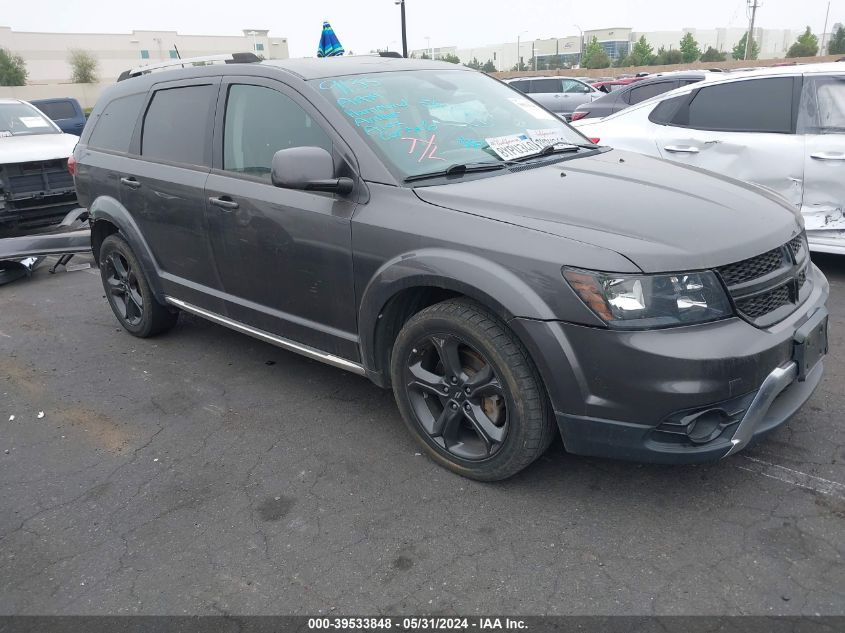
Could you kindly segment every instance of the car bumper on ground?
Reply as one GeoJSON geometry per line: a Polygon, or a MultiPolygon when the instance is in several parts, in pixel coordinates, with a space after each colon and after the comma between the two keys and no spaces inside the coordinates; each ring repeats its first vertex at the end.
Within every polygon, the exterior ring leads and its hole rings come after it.
{"type": "Polygon", "coordinates": [[[789,318],[763,330],[737,318],[701,325],[645,331],[619,331],[565,323],[514,319],[514,327],[527,344],[543,375],[565,446],[571,453],[661,463],[690,463],[717,460],[734,453],[790,419],[810,397],[823,376],[822,360],[807,368],[801,340],[826,328],[828,284],[821,272],[813,266],[813,291],[789,318]]]}

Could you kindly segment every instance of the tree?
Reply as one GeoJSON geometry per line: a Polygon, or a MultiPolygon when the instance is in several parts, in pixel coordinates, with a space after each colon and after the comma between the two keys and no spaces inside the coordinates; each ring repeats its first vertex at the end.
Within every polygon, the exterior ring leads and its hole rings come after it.
{"type": "MultiPolygon", "coordinates": [[[[736,60],[741,60],[745,59],[747,36],[747,31],[741,38],[737,44],[732,50],[732,58],[736,60]]],[[[759,44],[752,37],[752,40],[749,52],[748,59],[753,60],[757,60],[759,53],[759,44]]]]}
{"type": "Polygon", "coordinates": [[[606,68],[611,65],[611,60],[603,48],[599,43],[595,35],[585,49],[581,65],[582,67],[590,69],[606,68]]]}
{"type": "Polygon", "coordinates": [[[464,65],[475,70],[480,70],[482,69],[482,65],[475,56],[471,61],[464,65]]]}
{"type": "Polygon", "coordinates": [[[709,46],[707,50],[703,53],[700,59],[703,62],[715,62],[726,61],[726,54],[717,50],[713,47],[709,46]]]}
{"type": "Polygon", "coordinates": [[[423,52],[420,57],[420,59],[426,60],[430,60],[431,59],[430,55],[426,52],[423,52]]]}
{"type": "Polygon", "coordinates": [[[653,65],[676,65],[684,62],[682,51],[675,49],[669,49],[668,51],[663,47],[661,47],[653,59],[653,65]]]}
{"type": "Polygon", "coordinates": [[[690,63],[696,61],[701,57],[702,53],[697,41],[694,38],[691,33],[687,32],[680,41],[680,51],[682,55],[682,63],[690,63]]]}
{"type": "Polygon", "coordinates": [[[98,63],[96,58],[87,51],[79,49],[75,49],[70,51],[68,59],[72,69],[72,76],[71,81],[74,83],[96,83],[97,79],[97,71],[98,63]]]}
{"type": "Polygon", "coordinates": [[[492,60],[488,59],[484,64],[481,69],[483,72],[488,73],[496,72],[497,70],[495,65],[492,60]]]}
{"type": "Polygon", "coordinates": [[[25,85],[28,73],[23,58],[18,55],[15,55],[6,49],[0,48],[0,86],[20,86],[25,85]]]}
{"type": "Polygon", "coordinates": [[[511,68],[511,71],[524,71],[528,70],[528,68],[526,64],[521,60],[511,68]]]}
{"type": "Polygon", "coordinates": [[[460,64],[460,59],[457,55],[450,53],[440,56],[440,60],[451,63],[456,64],[460,64]]]}
{"type": "Polygon", "coordinates": [[[828,46],[828,54],[832,55],[845,53],[845,27],[840,26],[832,36],[831,40],[828,46]]]}
{"type": "Polygon", "coordinates": [[[628,57],[629,64],[632,66],[643,66],[650,65],[654,58],[653,47],[646,41],[645,36],[641,36],[639,40],[634,45],[628,57]]]}
{"type": "Polygon", "coordinates": [[[805,32],[797,38],[796,42],[790,47],[786,55],[787,58],[806,57],[812,57],[818,54],[818,38],[811,31],[810,27],[807,25],[805,32]]]}

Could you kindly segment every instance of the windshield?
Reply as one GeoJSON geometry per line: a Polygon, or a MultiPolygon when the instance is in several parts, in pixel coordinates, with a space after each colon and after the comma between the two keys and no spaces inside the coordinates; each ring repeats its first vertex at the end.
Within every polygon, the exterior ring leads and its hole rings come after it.
{"type": "Polygon", "coordinates": [[[319,91],[355,125],[358,132],[386,163],[405,178],[447,168],[452,165],[487,163],[493,164],[534,154],[551,144],[583,144],[587,140],[556,116],[542,108],[519,92],[481,73],[447,69],[392,72],[311,80],[313,87],[319,91]]]}
{"type": "Polygon", "coordinates": [[[5,137],[44,134],[57,134],[61,132],[39,111],[29,104],[20,102],[13,103],[0,103],[0,138],[5,137]]]}

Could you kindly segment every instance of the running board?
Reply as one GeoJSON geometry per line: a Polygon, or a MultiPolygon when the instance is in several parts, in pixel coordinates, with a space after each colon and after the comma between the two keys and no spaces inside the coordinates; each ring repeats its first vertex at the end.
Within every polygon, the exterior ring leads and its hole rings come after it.
{"type": "Polygon", "coordinates": [[[216,323],[284,349],[321,362],[364,376],[365,371],[362,365],[322,351],[315,348],[297,343],[217,314],[178,299],[165,295],[166,302],[176,307],[216,323]]]}

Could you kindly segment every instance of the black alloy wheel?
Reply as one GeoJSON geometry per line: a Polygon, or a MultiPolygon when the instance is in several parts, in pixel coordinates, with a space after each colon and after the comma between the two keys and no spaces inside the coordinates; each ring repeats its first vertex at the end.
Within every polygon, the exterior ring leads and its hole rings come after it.
{"type": "Polygon", "coordinates": [[[108,302],[113,312],[120,323],[128,332],[138,337],[145,338],[167,330],[174,326],[178,318],[178,311],[157,301],[138,259],[125,239],[120,234],[111,234],[104,239],[99,249],[99,263],[101,278],[108,302]]]}
{"type": "Polygon", "coordinates": [[[483,306],[465,298],[456,298],[429,306],[412,316],[403,326],[394,343],[390,358],[390,376],[396,401],[406,425],[433,461],[461,475],[483,481],[496,481],[512,476],[538,458],[548,447],[554,436],[556,427],[541,378],[528,352],[505,322],[483,306]]]}
{"type": "Polygon", "coordinates": [[[144,313],[144,301],[139,286],[138,276],[132,265],[123,254],[115,250],[108,254],[103,263],[105,284],[109,292],[108,298],[114,310],[128,325],[136,327],[141,323],[144,313]]]}
{"type": "Polygon", "coordinates": [[[500,380],[490,364],[477,350],[453,334],[435,333],[416,341],[405,364],[405,388],[417,419],[433,441],[446,451],[464,460],[481,460],[491,457],[500,449],[508,432],[508,415],[507,399],[500,380]]]}

